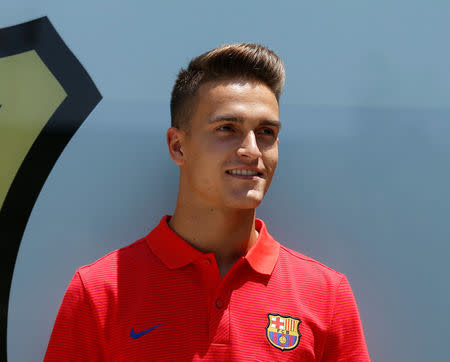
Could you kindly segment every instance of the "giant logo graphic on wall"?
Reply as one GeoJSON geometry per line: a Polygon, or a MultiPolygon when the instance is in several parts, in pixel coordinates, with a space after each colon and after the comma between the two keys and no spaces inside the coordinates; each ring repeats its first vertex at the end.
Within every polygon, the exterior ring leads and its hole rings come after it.
{"type": "MultiPolygon", "coordinates": [[[[0,345],[6,347],[8,302],[15,263],[21,240],[30,214],[41,189],[60,154],[79,127],[102,98],[91,78],[57,33],[47,17],[43,17],[29,22],[6,28],[0,29],[0,220],[0,259],[1,273],[0,306],[1,310],[0,345]]],[[[0,360],[6,360],[6,348],[1,348],[0,360]]]]}

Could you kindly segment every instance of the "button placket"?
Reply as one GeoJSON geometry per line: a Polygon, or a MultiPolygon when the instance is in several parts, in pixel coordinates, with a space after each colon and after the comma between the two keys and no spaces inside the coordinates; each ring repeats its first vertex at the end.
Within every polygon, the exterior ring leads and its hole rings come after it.
{"type": "Polygon", "coordinates": [[[219,298],[216,298],[216,308],[221,309],[224,307],[224,303],[222,298],[221,297],[217,297],[219,298]]]}
{"type": "Polygon", "coordinates": [[[230,344],[230,322],[229,299],[229,292],[221,285],[218,289],[212,301],[212,308],[210,308],[210,339],[211,343],[224,344],[230,344]]]}
{"type": "Polygon", "coordinates": [[[201,274],[202,280],[203,280],[208,299],[208,303],[211,303],[214,297],[215,292],[219,286],[221,282],[220,274],[218,269],[214,261],[214,256],[208,255],[196,261],[197,268],[201,274]]]}
{"type": "Polygon", "coordinates": [[[239,259],[220,282],[210,305],[210,339],[211,343],[226,344],[230,344],[230,322],[231,316],[230,309],[232,284],[238,275],[238,271],[242,266],[244,262],[244,258],[239,259]]]}

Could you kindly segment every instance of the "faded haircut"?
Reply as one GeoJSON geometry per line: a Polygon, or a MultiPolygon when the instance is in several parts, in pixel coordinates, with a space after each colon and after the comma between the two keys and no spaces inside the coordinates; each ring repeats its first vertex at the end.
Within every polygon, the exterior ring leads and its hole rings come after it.
{"type": "Polygon", "coordinates": [[[189,129],[189,122],[195,102],[195,95],[201,84],[214,79],[246,79],[260,81],[267,85],[272,90],[278,102],[281,94],[285,79],[285,69],[281,60],[275,52],[264,46],[250,43],[242,43],[238,44],[226,44],[209,51],[191,60],[186,70],[182,68],[179,72],[172,91],[170,104],[171,118],[171,126],[181,129],[189,129]]]}

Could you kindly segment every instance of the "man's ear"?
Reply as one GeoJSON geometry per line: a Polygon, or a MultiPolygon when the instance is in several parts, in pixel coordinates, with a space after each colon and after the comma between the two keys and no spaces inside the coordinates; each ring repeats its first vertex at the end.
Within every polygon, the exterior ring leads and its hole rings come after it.
{"type": "Polygon", "coordinates": [[[167,130],[166,138],[169,150],[170,156],[175,163],[180,166],[184,163],[183,143],[185,134],[184,131],[174,127],[172,127],[167,130]]]}

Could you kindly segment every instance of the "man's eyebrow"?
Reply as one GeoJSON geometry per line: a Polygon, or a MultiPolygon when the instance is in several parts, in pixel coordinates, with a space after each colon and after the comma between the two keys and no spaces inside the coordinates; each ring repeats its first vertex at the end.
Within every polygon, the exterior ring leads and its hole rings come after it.
{"type": "Polygon", "coordinates": [[[219,115],[212,118],[207,122],[210,123],[215,123],[225,121],[232,122],[243,123],[243,120],[237,117],[228,115],[219,115]]]}
{"type": "MultiPolygon", "coordinates": [[[[230,122],[243,123],[242,119],[238,117],[227,115],[218,115],[209,120],[208,123],[214,123],[226,121],[226,122],[230,122]]],[[[278,120],[264,120],[260,122],[260,125],[267,125],[280,128],[281,130],[281,122],[278,120]]]]}
{"type": "Polygon", "coordinates": [[[280,129],[281,129],[281,125],[282,126],[280,121],[278,120],[265,120],[260,123],[262,125],[268,125],[272,126],[277,127],[280,129]]]}

